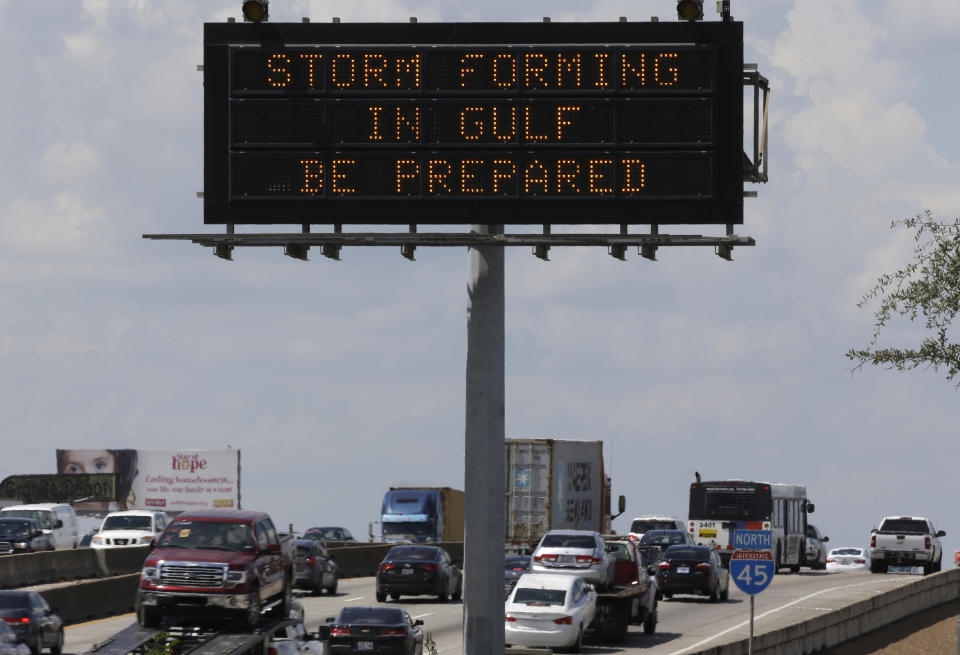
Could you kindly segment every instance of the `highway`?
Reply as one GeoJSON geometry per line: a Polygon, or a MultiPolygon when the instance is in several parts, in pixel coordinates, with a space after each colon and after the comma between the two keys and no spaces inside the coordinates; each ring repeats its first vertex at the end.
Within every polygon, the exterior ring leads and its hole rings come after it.
{"type": "MultiPolygon", "coordinates": [[[[679,596],[659,604],[659,622],[655,635],[644,635],[640,626],[631,626],[627,641],[616,646],[586,642],[584,653],[644,653],[650,655],[680,655],[744,638],[749,634],[749,598],[731,583],[730,601],[713,604],[701,597],[679,596]]],[[[905,584],[918,577],[911,574],[873,574],[866,572],[827,573],[803,570],[797,574],[784,574],[776,576],[770,586],[756,598],[756,633],[769,631],[831,611],[905,584]]],[[[399,602],[413,617],[422,619],[437,644],[439,653],[454,655],[462,654],[462,602],[437,603],[435,599],[408,597],[399,602]]],[[[346,604],[376,604],[373,578],[341,579],[337,595],[300,596],[305,611],[307,628],[313,630],[327,617],[334,616],[346,604]]],[[[132,614],[67,627],[64,654],[81,655],[93,644],[104,640],[128,625],[135,619],[132,614]]]]}

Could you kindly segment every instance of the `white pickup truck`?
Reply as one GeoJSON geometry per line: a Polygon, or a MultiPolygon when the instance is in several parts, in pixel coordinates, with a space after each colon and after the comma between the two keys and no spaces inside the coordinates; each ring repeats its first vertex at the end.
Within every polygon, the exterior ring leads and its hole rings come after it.
{"type": "Polygon", "coordinates": [[[913,516],[893,516],[884,518],[878,528],[873,529],[870,541],[870,570],[875,573],[882,573],[887,571],[889,565],[910,566],[922,566],[924,575],[941,570],[942,549],[939,537],[945,536],[945,531],[935,531],[932,523],[928,518],[913,516]]]}

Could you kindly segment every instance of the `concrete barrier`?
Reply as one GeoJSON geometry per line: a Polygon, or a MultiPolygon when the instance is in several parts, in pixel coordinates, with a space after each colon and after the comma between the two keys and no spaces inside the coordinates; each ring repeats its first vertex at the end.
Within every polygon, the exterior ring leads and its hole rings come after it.
{"type": "Polygon", "coordinates": [[[51,607],[55,609],[68,625],[93,619],[132,612],[140,575],[138,573],[97,580],[64,583],[39,591],[51,607]]]}
{"type": "MultiPolygon", "coordinates": [[[[754,636],[753,653],[757,655],[806,655],[834,647],[867,634],[885,625],[931,608],[960,598],[960,567],[923,577],[913,582],[823,615],[777,630],[754,636]]],[[[689,655],[746,655],[748,651],[748,638],[739,641],[698,651],[689,655]]]]}
{"type": "MultiPolygon", "coordinates": [[[[373,544],[362,546],[354,546],[328,549],[328,553],[334,556],[337,565],[340,578],[368,577],[376,575],[380,563],[393,544],[373,544]]],[[[435,544],[426,544],[439,546],[445,549],[453,560],[462,564],[463,558],[463,542],[446,542],[435,544]]]]}
{"type": "Polygon", "coordinates": [[[89,549],[53,551],[2,556],[0,560],[0,588],[9,588],[33,585],[63,580],[99,577],[106,575],[106,571],[101,565],[95,553],[89,549]]]}
{"type": "Polygon", "coordinates": [[[97,551],[102,554],[103,559],[102,564],[107,575],[121,575],[141,572],[143,563],[150,551],[149,545],[131,547],[102,549],[97,551]]]}

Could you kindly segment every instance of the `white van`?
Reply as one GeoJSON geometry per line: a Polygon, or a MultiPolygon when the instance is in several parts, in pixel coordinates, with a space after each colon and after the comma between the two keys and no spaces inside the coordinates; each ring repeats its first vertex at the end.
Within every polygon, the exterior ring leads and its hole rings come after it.
{"type": "Polygon", "coordinates": [[[683,521],[677,518],[661,515],[644,515],[633,518],[629,532],[629,539],[635,541],[640,541],[644,534],[651,530],[677,530],[686,532],[686,527],[683,521]]]}
{"type": "Polygon", "coordinates": [[[79,531],[77,518],[73,508],[69,504],[47,503],[37,503],[39,504],[18,505],[0,509],[0,515],[7,516],[37,519],[40,523],[44,533],[51,536],[55,550],[63,550],[76,548],[79,541],[79,531]]]}
{"type": "Polygon", "coordinates": [[[126,510],[109,513],[103,521],[97,533],[91,539],[90,546],[96,549],[147,545],[160,535],[167,526],[167,518],[164,512],[145,510],[126,510]]]}

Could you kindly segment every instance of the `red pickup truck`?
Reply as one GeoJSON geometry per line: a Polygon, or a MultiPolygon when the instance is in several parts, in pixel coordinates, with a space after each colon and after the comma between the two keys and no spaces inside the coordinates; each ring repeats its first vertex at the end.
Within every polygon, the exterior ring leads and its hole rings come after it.
{"type": "Polygon", "coordinates": [[[167,527],[156,541],[144,564],[135,605],[139,623],[145,627],[157,627],[163,618],[169,616],[198,618],[211,615],[236,615],[245,627],[256,627],[262,611],[270,609],[279,617],[285,617],[292,599],[293,577],[293,536],[279,536],[268,514],[254,511],[226,510],[208,510],[179,514],[167,527]]]}

